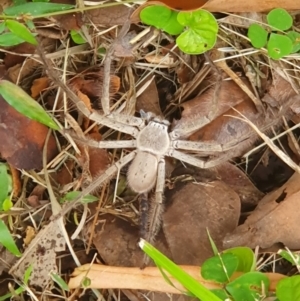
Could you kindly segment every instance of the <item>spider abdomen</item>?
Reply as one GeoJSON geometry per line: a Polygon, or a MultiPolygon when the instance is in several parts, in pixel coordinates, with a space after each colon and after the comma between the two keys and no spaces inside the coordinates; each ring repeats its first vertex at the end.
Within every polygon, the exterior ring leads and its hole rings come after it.
{"type": "Polygon", "coordinates": [[[144,152],[137,152],[137,153],[130,166],[128,170],[128,184],[135,192],[139,193],[143,193],[147,192],[154,187],[156,181],[158,161],[156,156],[150,153],[144,152]]]}

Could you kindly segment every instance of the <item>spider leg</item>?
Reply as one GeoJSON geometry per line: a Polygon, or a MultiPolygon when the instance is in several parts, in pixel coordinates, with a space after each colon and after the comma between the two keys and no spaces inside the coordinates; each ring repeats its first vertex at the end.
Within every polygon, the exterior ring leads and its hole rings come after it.
{"type": "Polygon", "coordinates": [[[212,154],[216,152],[224,152],[229,150],[237,145],[237,143],[235,140],[233,143],[223,144],[225,145],[216,142],[210,141],[206,142],[194,141],[180,140],[177,140],[173,141],[172,145],[175,149],[179,149],[193,151],[201,152],[201,154],[206,155],[212,154]]]}
{"type": "Polygon", "coordinates": [[[136,140],[127,140],[105,141],[107,140],[102,141],[98,141],[90,139],[81,138],[81,137],[72,136],[73,140],[77,142],[88,146],[91,147],[103,149],[104,148],[110,149],[117,148],[136,148],[137,146],[136,140]]]}
{"type": "Polygon", "coordinates": [[[133,160],[136,154],[136,151],[133,151],[119,160],[109,167],[106,171],[101,174],[87,187],[81,191],[81,192],[75,200],[63,207],[61,211],[58,215],[54,216],[52,216],[52,220],[54,220],[62,216],[68,212],[81,202],[82,198],[87,195],[98,189],[105,182],[112,178],[118,171],[119,170],[128,163],[133,160]]]}
{"type": "MultiPolygon", "coordinates": [[[[165,161],[162,157],[158,163],[157,178],[154,197],[154,200],[151,201],[150,206],[149,214],[147,219],[148,221],[147,226],[148,226],[146,234],[145,240],[153,244],[154,239],[160,228],[161,222],[161,218],[163,211],[163,197],[165,182],[165,173],[166,175],[165,166],[165,161]]],[[[149,261],[149,257],[145,254],[143,261],[143,265],[146,266],[149,261]]]]}
{"type": "MultiPolygon", "coordinates": [[[[125,133],[126,133],[134,137],[137,137],[139,130],[134,126],[117,121],[119,120],[115,117],[119,114],[113,114],[106,116],[101,115],[97,112],[96,111],[90,112],[87,110],[89,113],[88,115],[87,112],[84,113],[88,118],[98,123],[108,127],[115,130],[125,133]]],[[[127,116],[128,119],[132,117],[128,116],[127,116]]],[[[136,118],[135,116],[134,119],[136,118]]]]}
{"type": "Polygon", "coordinates": [[[193,155],[187,154],[177,150],[173,149],[174,150],[170,150],[167,155],[174,158],[194,166],[204,169],[211,168],[216,166],[225,161],[226,161],[224,157],[224,156],[219,157],[217,158],[206,160],[197,158],[193,155]]]}

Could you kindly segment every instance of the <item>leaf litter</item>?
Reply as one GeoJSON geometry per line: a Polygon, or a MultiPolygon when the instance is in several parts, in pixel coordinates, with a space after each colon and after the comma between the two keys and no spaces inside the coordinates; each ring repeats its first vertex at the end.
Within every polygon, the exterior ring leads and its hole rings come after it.
{"type": "MultiPolygon", "coordinates": [[[[78,53],[76,46],[71,45],[65,57],[62,51],[45,47],[51,38],[43,44],[56,69],[67,75],[63,79],[86,104],[98,110],[103,87],[103,70],[96,65],[103,57],[100,50],[96,56],[94,49],[101,48],[107,49],[115,42],[115,54],[106,53],[110,58],[110,103],[113,108],[122,109],[130,115],[141,110],[152,111],[173,120],[173,127],[180,127],[188,123],[197,125],[188,139],[224,145],[229,142],[232,147],[213,172],[184,167],[178,162],[168,161],[168,179],[166,183],[166,208],[162,220],[162,229],[154,244],[178,263],[200,265],[211,253],[206,232],[207,227],[220,250],[227,246],[238,245],[260,246],[266,248],[278,242],[283,243],[291,248],[299,248],[297,233],[297,202],[299,191],[295,174],[286,184],[263,198],[263,193],[255,188],[245,173],[225,161],[242,155],[256,144],[257,136],[247,123],[231,116],[240,117],[232,108],[238,110],[262,130],[274,121],[274,131],[281,130],[280,116],[291,117],[293,112],[299,113],[299,102],[296,96],[299,84],[289,73],[290,66],[282,62],[265,67],[257,56],[248,56],[250,61],[261,73],[262,86],[258,84],[253,88],[245,76],[237,80],[222,67],[217,72],[201,57],[191,57],[170,49],[174,46],[172,39],[164,39],[164,47],[151,40],[155,36],[153,32],[135,47],[131,44],[132,40],[143,29],[137,25],[131,26],[129,33],[118,38],[113,26],[128,22],[129,7],[123,6],[89,11],[89,22],[106,27],[107,32],[100,32],[94,27],[88,28],[86,38],[93,47],[84,53],[78,53]],[[253,103],[254,98],[269,104],[264,117],[258,114],[253,103]],[[161,54],[172,58],[167,65],[162,63],[161,54]],[[242,215],[249,215],[244,224],[240,224],[242,209],[242,215]],[[155,52],[160,53],[159,60],[155,59],[155,52]]],[[[90,236],[102,262],[116,266],[139,266],[143,257],[137,246],[139,235],[137,197],[125,186],[119,192],[114,188],[122,185],[113,179],[95,194],[99,197],[99,210],[92,204],[88,205],[91,214],[99,214],[95,228],[90,221],[81,226],[85,235],[82,239],[85,243],[90,236]]],[[[57,119],[63,124],[68,122],[74,130],[83,140],[90,137],[98,141],[116,139],[121,139],[118,134],[87,121],[74,108],[73,104],[57,92],[47,75],[37,71],[41,64],[32,59],[23,61],[13,58],[7,64],[9,74],[37,99],[49,100],[45,107],[56,110],[57,119]],[[74,120],[68,119],[67,114],[71,115],[74,120]]],[[[50,145],[61,152],[52,160],[51,149],[47,151],[51,183],[57,196],[86,185],[86,180],[82,175],[90,174],[92,178],[105,169],[109,162],[113,162],[123,155],[119,152],[86,148],[83,141],[76,147],[72,148],[72,134],[68,145],[63,137],[50,138],[50,145]]],[[[38,224],[38,233],[24,251],[22,258],[10,268],[9,273],[21,280],[25,271],[33,263],[33,269],[29,285],[47,288],[50,281],[49,273],[57,270],[57,253],[65,250],[65,239],[61,231],[61,224],[35,212],[32,225],[38,224]]],[[[1,151],[1,156],[18,168],[40,170],[42,166],[42,147],[47,133],[46,129],[39,145],[39,156],[35,153],[32,161],[26,154],[26,149],[32,150],[35,146],[31,146],[30,133],[37,131],[39,125],[35,124],[31,127],[21,124],[22,117],[10,114],[15,117],[7,125],[15,131],[17,121],[21,123],[20,131],[23,135],[17,142],[11,140],[14,134],[9,134],[5,141],[7,149],[1,151]],[[20,152],[10,149],[21,143],[20,152]]],[[[238,74],[246,74],[244,57],[228,59],[227,65],[238,74]]],[[[39,185],[45,186],[44,176],[28,172],[29,177],[28,194],[39,185]]],[[[73,22],[72,29],[80,29],[82,18],[69,15],[73,22]]],[[[13,54],[18,58],[24,54],[32,54],[31,50],[24,47],[13,54]]],[[[69,215],[68,224],[76,224],[79,211],[69,215]]],[[[219,158],[216,154],[209,151],[200,155],[210,159],[219,158]]],[[[62,18],[52,26],[66,29],[62,18]]],[[[42,192],[38,199],[50,199],[46,192],[42,192]]],[[[233,19],[223,22],[224,28],[233,23],[233,19]]],[[[87,205],[84,205],[82,222],[87,214],[87,205]]],[[[126,174],[120,173],[116,179],[126,178],[126,174]]],[[[34,210],[42,204],[36,203],[34,210]]],[[[27,216],[26,223],[32,224],[27,216]]],[[[4,111],[12,112],[6,106],[4,111]]],[[[0,132],[0,136],[4,137],[5,133],[0,132]]],[[[128,299],[133,297],[127,292],[128,299]]],[[[238,163],[243,164],[242,157],[238,163]]]]}

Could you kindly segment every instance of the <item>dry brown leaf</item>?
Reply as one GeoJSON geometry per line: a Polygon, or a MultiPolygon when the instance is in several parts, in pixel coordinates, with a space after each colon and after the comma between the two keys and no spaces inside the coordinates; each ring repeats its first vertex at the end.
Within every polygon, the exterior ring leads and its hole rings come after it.
{"type": "Polygon", "coordinates": [[[213,255],[213,252],[208,238],[207,229],[218,248],[222,249],[222,241],[226,233],[233,231],[238,223],[240,212],[240,201],[238,196],[234,191],[221,181],[213,181],[206,184],[189,183],[180,188],[176,188],[171,192],[171,196],[167,197],[171,204],[167,207],[163,217],[163,230],[172,254],[172,258],[179,264],[190,264],[198,265],[208,258],[213,255]]]}
{"type": "Polygon", "coordinates": [[[44,89],[46,89],[49,85],[49,81],[47,77],[43,77],[34,80],[31,89],[31,96],[36,99],[44,89]]]}
{"type": "Polygon", "coordinates": [[[27,247],[34,238],[36,234],[35,229],[33,227],[29,226],[27,226],[25,231],[26,233],[26,235],[23,241],[24,242],[24,246],[26,246],[27,247]]]}
{"type": "MultiPolygon", "coordinates": [[[[159,97],[155,80],[151,80],[150,78],[151,82],[147,87],[137,99],[136,106],[136,110],[138,111],[143,110],[146,112],[151,112],[158,116],[163,116],[163,114],[160,107],[159,101],[159,97]]],[[[150,79],[148,78],[144,81],[146,82],[150,79]]]]}
{"type": "Polygon", "coordinates": [[[226,162],[216,167],[217,177],[221,180],[237,193],[240,199],[241,203],[243,209],[252,208],[257,205],[264,195],[263,193],[258,190],[244,172],[235,165],[228,162],[226,162]]]}
{"type": "MultiPolygon", "coordinates": [[[[71,80],[71,84],[72,88],[76,91],[80,90],[81,92],[89,97],[92,97],[101,98],[103,86],[103,70],[101,70],[97,72],[93,72],[89,70],[83,72],[81,77],[77,77],[71,80]]],[[[112,96],[118,92],[120,88],[120,79],[118,76],[114,75],[110,75],[110,89],[109,91],[111,96],[112,96]]],[[[85,104],[90,108],[90,104],[86,103],[85,104]]]]}
{"type": "MultiPolygon", "coordinates": [[[[49,130],[45,125],[30,119],[19,113],[12,107],[0,96],[0,124],[2,125],[0,128],[0,135],[1,139],[0,150],[1,156],[7,160],[9,164],[18,169],[23,169],[27,170],[32,169],[38,169],[42,168],[42,158],[44,143],[49,130]]],[[[53,135],[51,135],[47,147],[47,159],[50,160],[57,154],[57,147],[55,139],[53,135]]]]}
{"type": "Polygon", "coordinates": [[[34,53],[35,51],[36,46],[26,42],[18,45],[14,46],[9,49],[11,53],[5,53],[4,64],[6,68],[7,69],[19,64],[23,63],[26,58],[26,56],[21,56],[17,54],[26,54],[30,55],[34,53]]]}
{"type": "Polygon", "coordinates": [[[23,280],[26,269],[32,264],[33,268],[30,278],[30,284],[36,286],[43,288],[47,286],[47,285],[51,279],[50,273],[58,271],[56,264],[56,252],[64,251],[65,247],[65,240],[60,230],[59,223],[54,221],[41,230],[31,242],[21,257],[14,266],[10,269],[9,273],[17,277],[21,280],[23,280]]]}
{"type": "Polygon", "coordinates": [[[21,192],[22,186],[20,177],[21,175],[20,171],[16,169],[12,166],[10,165],[9,167],[11,175],[12,175],[13,191],[13,193],[14,197],[18,197],[21,192]]]}
{"type": "Polygon", "coordinates": [[[278,242],[280,242],[292,249],[300,249],[299,212],[295,209],[300,207],[300,175],[296,172],[285,185],[273,192],[265,196],[253,212],[242,225],[238,226],[234,231],[226,236],[224,240],[224,247],[229,248],[235,246],[247,246],[251,248],[258,246],[263,248],[267,248],[278,242]]]}
{"type": "MultiPolygon", "coordinates": [[[[176,122],[176,127],[186,127],[193,128],[196,119],[207,118],[208,123],[210,118],[215,118],[223,114],[233,107],[246,100],[248,100],[248,96],[239,88],[239,86],[232,81],[221,81],[219,90],[216,93],[216,88],[215,84],[202,94],[186,102],[181,105],[184,110],[182,116],[180,120],[176,122]],[[216,108],[214,112],[212,112],[212,103],[215,96],[217,99],[217,104],[216,108]]],[[[200,128],[199,127],[194,129],[196,130],[200,128]]]]}
{"type": "MultiPolygon", "coordinates": [[[[97,249],[101,257],[108,264],[114,266],[141,266],[143,262],[143,253],[138,246],[139,232],[138,227],[118,217],[115,217],[111,215],[102,215],[96,226],[93,238],[93,242],[97,249]]],[[[159,248],[162,252],[168,256],[171,256],[166,246],[166,243],[160,233],[156,240],[155,246],[159,248]]]]}
{"type": "Polygon", "coordinates": [[[90,20],[93,24],[99,24],[102,26],[108,26],[122,25],[128,20],[131,9],[130,7],[123,5],[117,5],[119,6],[114,6],[90,10],[86,12],[85,17],[90,20]]]}
{"type": "MultiPolygon", "coordinates": [[[[93,148],[89,147],[88,149],[89,157],[89,171],[91,175],[93,178],[104,172],[107,169],[110,162],[107,150],[98,148],[93,148]]],[[[102,138],[99,132],[94,132],[87,137],[90,138],[96,141],[100,141],[102,138]]]]}

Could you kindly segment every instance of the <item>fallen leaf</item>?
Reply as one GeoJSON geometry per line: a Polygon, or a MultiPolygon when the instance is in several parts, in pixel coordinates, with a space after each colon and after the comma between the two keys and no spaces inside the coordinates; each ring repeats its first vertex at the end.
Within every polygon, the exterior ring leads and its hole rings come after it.
{"type": "Polygon", "coordinates": [[[21,181],[20,177],[21,175],[20,171],[16,169],[12,166],[9,166],[10,172],[12,176],[13,189],[13,193],[14,197],[18,197],[20,195],[22,187],[21,181]]]}
{"type": "MultiPolygon", "coordinates": [[[[2,157],[7,160],[9,164],[18,169],[23,169],[27,170],[32,169],[41,169],[43,165],[42,162],[42,158],[44,143],[49,130],[46,126],[38,122],[32,120],[19,113],[4,100],[0,96],[0,134],[1,138],[0,151],[2,157]]],[[[53,135],[51,135],[47,148],[47,158],[49,162],[57,153],[57,148],[55,139],[53,135]]]]}
{"type": "Polygon", "coordinates": [[[40,77],[42,78],[35,79],[31,87],[31,96],[36,99],[44,89],[46,89],[49,85],[49,81],[47,77],[40,77]]]}
{"type": "Polygon", "coordinates": [[[300,249],[299,216],[298,210],[294,210],[300,206],[300,175],[296,172],[284,186],[267,195],[261,200],[256,208],[242,225],[238,226],[232,233],[227,234],[224,240],[224,247],[228,248],[236,246],[247,246],[251,248],[258,246],[262,248],[267,248],[278,242],[285,244],[289,249],[300,249]]]}
{"type": "Polygon", "coordinates": [[[4,64],[6,68],[7,69],[16,65],[19,64],[23,63],[26,58],[26,56],[17,55],[20,54],[27,54],[29,55],[34,53],[36,48],[37,47],[33,45],[26,42],[23,43],[10,48],[10,52],[12,53],[5,53],[4,64]]]}
{"type": "Polygon", "coordinates": [[[170,203],[167,207],[163,216],[163,230],[172,254],[172,257],[176,263],[180,264],[199,265],[212,255],[214,255],[208,238],[207,229],[220,251],[222,250],[222,242],[226,233],[232,232],[238,223],[240,212],[240,201],[238,196],[234,191],[221,181],[213,181],[205,184],[188,183],[167,193],[166,196],[170,203]]]}
{"type": "Polygon", "coordinates": [[[241,201],[242,211],[255,207],[264,195],[265,194],[258,190],[246,174],[240,169],[236,165],[226,162],[216,167],[215,171],[217,172],[217,178],[221,180],[232,189],[237,193],[241,201]]]}
{"type": "Polygon", "coordinates": [[[64,251],[65,247],[65,240],[60,230],[58,222],[52,222],[39,232],[31,242],[20,259],[18,260],[10,270],[9,273],[17,277],[21,280],[23,280],[24,274],[27,268],[32,264],[33,268],[30,278],[30,284],[38,287],[45,288],[51,280],[50,272],[57,272],[58,270],[56,263],[56,252],[64,251]]]}
{"type": "Polygon", "coordinates": [[[155,80],[154,79],[149,79],[149,77],[147,77],[143,82],[147,84],[147,85],[145,89],[141,94],[141,95],[137,97],[136,108],[137,111],[143,110],[146,112],[151,112],[155,114],[157,116],[163,116],[163,114],[160,107],[159,101],[159,97],[155,80]],[[151,82],[148,84],[147,80],[151,82]]]}
{"type": "Polygon", "coordinates": [[[93,24],[99,24],[102,26],[108,26],[123,25],[128,19],[130,14],[131,8],[127,6],[123,5],[118,5],[116,6],[115,6],[100,8],[87,11],[85,15],[93,24]]]}

